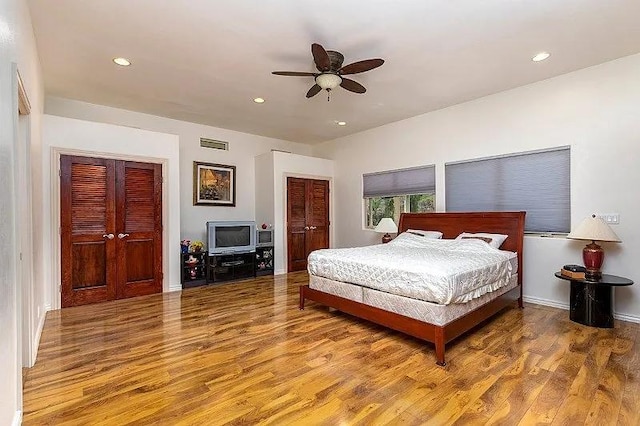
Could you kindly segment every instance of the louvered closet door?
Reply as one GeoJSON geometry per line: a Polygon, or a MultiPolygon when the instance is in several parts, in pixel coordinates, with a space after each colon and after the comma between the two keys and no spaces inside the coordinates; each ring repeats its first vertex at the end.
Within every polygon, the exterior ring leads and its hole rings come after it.
{"type": "Polygon", "coordinates": [[[162,292],[162,236],[161,203],[162,186],[161,165],[84,157],[61,156],[61,233],[62,307],[67,307],[162,292]]]}
{"type": "Polygon", "coordinates": [[[60,190],[61,218],[61,233],[62,307],[66,307],[105,301],[114,299],[116,294],[116,240],[113,234],[115,230],[115,162],[112,160],[70,156],[61,156],[61,186],[60,190]]]}
{"type": "Polygon", "coordinates": [[[117,161],[117,230],[117,298],[124,298],[162,292],[162,254],[161,198],[162,190],[161,165],[144,163],[117,161]]]}
{"type": "Polygon", "coordinates": [[[288,273],[307,269],[307,257],[312,251],[329,247],[329,182],[324,180],[293,178],[288,178],[287,183],[287,240],[288,262],[288,273]]]}

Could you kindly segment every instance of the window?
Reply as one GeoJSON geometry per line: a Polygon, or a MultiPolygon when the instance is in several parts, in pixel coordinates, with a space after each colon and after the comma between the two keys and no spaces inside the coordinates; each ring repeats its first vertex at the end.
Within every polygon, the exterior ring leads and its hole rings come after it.
{"type": "Polygon", "coordinates": [[[526,211],[525,232],[570,232],[570,147],[561,147],[556,149],[528,152],[475,160],[445,164],[446,211],[526,211]]]}
{"type": "Polygon", "coordinates": [[[391,217],[398,225],[401,212],[418,212],[433,211],[435,206],[435,165],[374,173],[363,175],[363,197],[365,201],[365,227],[374,228],[383,217],[391,217]]]}

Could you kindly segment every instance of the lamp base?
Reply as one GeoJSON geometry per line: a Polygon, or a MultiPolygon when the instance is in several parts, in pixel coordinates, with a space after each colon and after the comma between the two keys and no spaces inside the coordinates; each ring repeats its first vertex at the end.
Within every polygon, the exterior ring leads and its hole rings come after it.
{"type": "Polygon", "coordinates": [[[385,233],[382,238],[382,243],[384,244],[390,242],[392,239],[391,235],[389,233],[385,233]]]}
{"type": "Polygon", "coordinates": [[[591,281],[598,281],[601,279],[602,275],[600,270],[604,259],[604,250],[593,241],[583,249],[583,261],[586,268],[585,279],[591,281]]]}

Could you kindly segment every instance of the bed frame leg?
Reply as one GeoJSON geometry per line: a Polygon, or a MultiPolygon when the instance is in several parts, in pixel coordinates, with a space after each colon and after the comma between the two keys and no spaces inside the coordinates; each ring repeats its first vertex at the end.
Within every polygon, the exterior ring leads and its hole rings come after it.
{"type": "Polygon", "coordinates": [[[525,308],[524,307],[523,300],[522,296],[518,298],[518,307],[521,309],[525,308]]]}
{"type": "Polygon", "coordinates": [[[435,332],[435,339],[434,345],[435,343],[436,359],[437,359],[436,364],[439,366],[446,366],[445,357],[445,348],[444,331],[444,327],[436,327],[435,332]]]}
{"type": "Polygon", "coordinates": [[[299,308],[300,310],[304,310],[305,301],[304,292],[304,287],[306,286],[301,286],[299,289],[299,308]]]}

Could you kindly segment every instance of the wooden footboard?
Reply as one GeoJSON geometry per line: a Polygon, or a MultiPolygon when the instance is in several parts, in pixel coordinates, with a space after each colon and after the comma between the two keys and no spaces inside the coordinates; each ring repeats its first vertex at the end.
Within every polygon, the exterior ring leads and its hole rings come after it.
{"type": "Polygon", "coordinates": [[[454,339],[495,314],[520,298],[520,286],[517,287],[444,326],[440,326],[424,322],[408,317],[313,289],[306,285],[300,287],[300,300],[299,304],[300,310],[304,309],[306,299],[311,300],[336,309],[343,312],[404,333],[435,344],[437,365],[445,366],[445,345],[454,339]]]}

